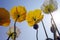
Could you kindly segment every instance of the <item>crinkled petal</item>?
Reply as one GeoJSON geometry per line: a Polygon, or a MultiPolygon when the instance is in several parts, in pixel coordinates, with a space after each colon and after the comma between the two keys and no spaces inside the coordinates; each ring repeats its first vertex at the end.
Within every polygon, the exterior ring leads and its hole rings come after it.
{"type": "Polygon", "coordinates": [[[21,22],[25,20],[26,18],[26,11],[25,7],[21,6],[16,6],[18,7],[14,6],[11,10],[10,12],[11,16],[14,20],[15,21],[17,19],[18,15],[20,16],[17,21],[17,22],[21,22]]]}
{"type": "MultiPolygon", "coordinates": [[[[7,33],[9,35],[14,32],[14,27],[10,27],[7,33]]],[[[18,37],[21,32],[19,28],[16,27],[16,33],[17,33],[16,37],[18,37]]],[[[14,34],[10,37],[13,39],[14,39],[14,34]]]]}
{"type": "Polygon", "coordinates": [[[43,11],[44,12],[48,14],[49,13],[54,11],[58,8],[57,3],[57,1],[55,0],[45,0],[41,8],[43,11]],[[50,10],[50,11],[49,12],[49,10],[50,10]]]}
{"type": "Polygon", "coordinates": [[[6,26],[7,27],[10,23],[10,15],[8,11],[4,8],[0,8],[0,26],[6,26]]]}
{"type": "Polygon", "coordinates": [[[37,9],[33,11],[29,11],[26,17],[26,19],[29,25],[32,26],[35,24],[39,23],[43,18],[42,11],[38,9],[37,9]]]}

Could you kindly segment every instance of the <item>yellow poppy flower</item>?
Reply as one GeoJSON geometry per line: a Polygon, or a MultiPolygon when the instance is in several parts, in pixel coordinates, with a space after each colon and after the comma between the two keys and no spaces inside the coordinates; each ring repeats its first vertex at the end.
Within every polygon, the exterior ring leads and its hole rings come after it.
{"type": "Polygon", "coordinates": [[[17,22],[21,22],[25,20],[26,16],[26,11],[25,7],[21,6],[16,6],[18,7],[14,6],[11,10],[10,13],[12,17],[14,20],[15,21],[19,15],[18,21],[17,19],[17,22]]]}
{"type": "MultiPolygon", "coordinates": [[[[10,27],[7,33],[10,36],[12,34],[11,39],[14,39],[14,27],[10,27]],[[13,33],[13,34],[12,33],[13,33]]],[[[16,39],[19,35],[21,33],[20,29],[18,27],[16,27],[16,39]]]]}
{"type": "Polygon", "coordinates": [[[32,26],[35,24],[39,23],[43,18],[43,15],[41,13],[43,12],[41,10],[37,9],[33,11],[29,11],[26,17],[26,19],[29,25],[32,26]]]}
{"type": "Polygon", "coordinates": [[[45,0],[43,4],[41,10],[42,8],[43,12],[46,12],[44,13],[49,14],[51,12],[55,11],[57,8],[57,4],[56,0],[45,0]]]}
{"type": "Polygon", "coordinates": [[[6,26],[7,27],[10,23],[10,15],[8,11],[4,8],[0,8],[0,26],[6,26]]]}

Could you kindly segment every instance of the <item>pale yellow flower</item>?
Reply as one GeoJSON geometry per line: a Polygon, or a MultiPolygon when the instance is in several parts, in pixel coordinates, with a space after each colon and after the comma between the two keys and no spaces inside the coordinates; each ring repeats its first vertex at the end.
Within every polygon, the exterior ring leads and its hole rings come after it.
{"type": "Polygon", "coordinates": [[[51,12],[55,11],[58,7],[57,8],[57,4],[56,0],[45,0],[43,4],[41,9],[43,9],[41,10],[47,14],[49,14],[51,12]]]}
{"type": "Polygon", "coordinates": [[[32,26],[35,24],[39,23],[43,18],[42,11],[38,9],[37,9],[33,11],[29,11],[26,17],[26,19],[29,25],[32,26]]]}
{"type": "Polygon", "coordinates": [[[25,7],[21,6],[16,6],[18,7],[14,6],[11,10],[10,13],[13,19],[16,20],[19,15],[18,21],[17,19],[17,22],[21,22],[25,20],[26,16],[26,11],[25,7]]]}
{"type": "Polygon", "coordinates": [[[4,8],[0,8],[0,26],[4,26],[7,27],[10,23],[10,15],[8,11],[4,8]]]}
{"type": "MultiPolygon", "coordinates": [[[[11,37],[11,39],[14,39],[14,27],[10,27],[7,33],[10,37],[11,33],[13,33],[11,37]]],[[[17,26],[16,28],[16,39],[18,37],[21,32],[19,28],[17,26]]]]}

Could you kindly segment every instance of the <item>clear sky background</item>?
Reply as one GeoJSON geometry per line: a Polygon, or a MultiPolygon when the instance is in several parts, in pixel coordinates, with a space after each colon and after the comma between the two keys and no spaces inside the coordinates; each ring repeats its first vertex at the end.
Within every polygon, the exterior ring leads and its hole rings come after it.
{"type": "MultiPolygon", "coordinates": [[[[0,7],[5,8],[9,11],[10,11],[10,9],[14,6],[16,6],[21,5],[26,7],[27,12],[31,10],[38,9],[40,9],[41,6],[44,1],[45,0],[0,0],[0,7]]],[[[26,21],[26,20],[20,23],[17,22],[16,26],[21,30],[21,33],[17,39],[18,40],[36,40],[36,39],[35,35],[36,37],[35,33],[36,35],[36,30],[35,30],[28,25],[26,21]]],[[[8,36],[6,33],[8,30],[10,26],[11,28],[14,24],[14,22],[11,17],[11,22],[9,26],[7,27],[0,26],[0,40],[5,40],[9,37],[8,36]]],[[[43,20],[45,24],[45,27],[47,31],[49,38],[53,38],[53,35],[50,30],[51,25],[50,20],[51,16],[49,15],[43,14],[45,15],[43,20]]],[[[60,15],[60,2],[59,4],[60,0],[57,0],[58,4],[58,9],[54,12],[53,13],[54,19],[57,25],[59,30],[60,30],[60,17],[59,19],[60,15]]],[[[37,24],[39,24],[39,32],[38,37],[39,35],[39,40],[45,40],[46,38],[46,36],[44,30],[42,26],[42,23],[41,22],[37,24]]]]}

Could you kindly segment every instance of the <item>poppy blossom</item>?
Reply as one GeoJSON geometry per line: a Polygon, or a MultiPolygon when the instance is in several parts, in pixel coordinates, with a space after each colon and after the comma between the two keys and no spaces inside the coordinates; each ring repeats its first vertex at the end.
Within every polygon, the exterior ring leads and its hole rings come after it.
{"type": "Polygon", "coordinates": [[[10,15],[8,11],[4,8],[0,8],[0,26],[6,26],[7,27],[10,23],[10,15]]]}
{"type": "Polygon", "coordinates": [[[58,8],[57,5],[57,4],[56,0],[45,0],[41,8],[43,11],[44,12],[47,14],[54,11],[58,8]]]}
{"type": "Polygon", "coordinates": [[[37,9],[33,11],[29,11],[26,17],[26,19],[29,25],[32,26],[33,26],[38,23],[43,19],[42,11],[38,9],[37,9]]]}
{"type": "MultiPolygon", "coordinates": [[[[7,33],[11,37],[11,39],[14,39],[14,27],[10,27],[7,33]],[[12,34],[12,35],[11,34],[12,34]],[[11,36],[10,35],[11,35],[11,36]]],[[[21,33],[20,29],[18,27],[16,27],[16,39],[19,35],[21,33]]]]}
{"type": "Polygon", "coordinates": [[[17,18],[18,17],[19,17],[17,21],[17,22],[21,22],[25,20],[26,16],[26,11],[25,7],[21,6],[14,6],[10,11],[11,16],[14,20],[14,22],[17,18]]]}

